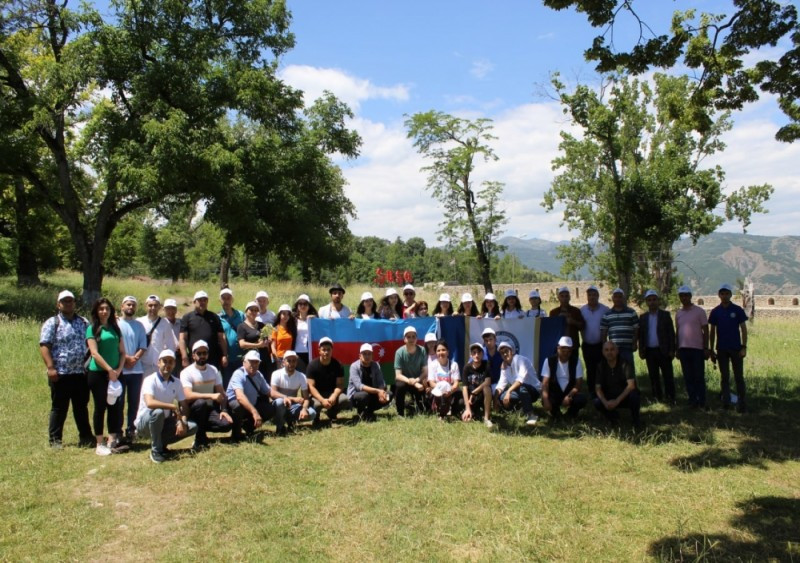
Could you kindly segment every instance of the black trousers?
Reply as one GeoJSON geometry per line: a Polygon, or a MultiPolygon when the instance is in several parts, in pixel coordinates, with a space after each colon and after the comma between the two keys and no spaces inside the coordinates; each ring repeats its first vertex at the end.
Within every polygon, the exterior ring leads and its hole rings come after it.
{"type": "Polygon", "coordinates": [[[623,408],[630,409],[632,418],[634,424],[638,425],[640,421],[640,406],[641,402],[639,390],[635,389],[613,410],[607,410],[599,398],[594,399],[594,404],[597,410],[601,412],[608,420],[614,422],[619,419],[619,414],[618,409],[623,408]]]}
{"type": "Polygon", "coordinates": [[[118,435],[121,434],[122,428],[123,402],[122,397],[118,397],[114,405],[107,405],[107,391],[109,380],[107,371],[93,371],[89,370],[87,377],[88,384],[94,403],[93,424],[95,436],[104,436],[104,418],[107,418],[108,429],[109,433],[118,435]]]}
{"type": "Polygon", "coordinates": [[[663,354],[659,348],[646,348],[645,353],[645,358],[654,399],[661,401],[664,396],[662,392],[661,380],[663,377],[664,387],[664,394],[669,402],[675,402],[675,396],[674,373],[672,359],[667,355],[663,354]]]}
{"type": "Polygon", "coordinates": [[[359,415],[372,415],[377,410],[382,408],[387,405],[379,402],[378,395],[365,392],[366,391],[360,391],[353,394],[351,401],[359,415]]]}
{"type": "MultiPolygon", "coordinates": [[[[561,406],[567,395],[571,392],[572,388],[568,385],[566,389],[562,390],[559,384],[556,382],[549,385],[549,398],[551,409],[550,413],[553,418],[560,418],[562,415],[561,406]]],[[[566,413],[569,418],[576,418],[580,410],[585,407],[588,401],[586,395],[578,393],[573,396],[566,413]]]]}
{"type": "MultiPolygon", "coordinates": [[[[232,431],[232,438],[236,438],[240,436],[243,429],[247,435],[252,434],[255,430],[254,418],[251,412],[243,407],[236,399],[229,403],[233,420],[232,431]]],[[[268,396],[260,396],[254,406],[258,412],[263,422],[267,422],[273,418],[275,414],[275,408],[273,403],[268,396]]]]}
{"type": "Polygon", "coordinates": [[[416,405],[418,410],[428,410],[428,405],[425,405],[426,394],[424,390],[420,391],[414,385],[410,385],[404,382],[398,381],[396,383],[396,393],[395,397],[397,412],[401,416],[405,415],[406,396],[409,395],[416,405]]]}
{"type": "Polygon", "coordinates": [[[197,431],[195,439],[197,443],[204,444],[208,442],[207,431],[218,432],[227,432],[231,430],[232,424],[221,418],[219,413],[221,413],[219,404],[210,399],[199,399],[192,402],[190,406],[189,419],[197,424],[197,431]]]}
{"type": "Polygon", "coordinates": [[[595,395],[596,375],[599,363],[602,361],[602,343],[590,344],[584,342],[582,345],[582,349],[586,375],[586,380],[588,387],[588,392],[593,398],[595,395]]]}
{"type": "Polygon", "coordinates": [[[59,374],[57,381],[49,381],[51,396],[51,407],[48,432],[50,442],[61,442],[63,437],[63,428],[68,414],[70,403],[72,403],[73,416],[78,430],[80,443],[94,444],[95,440],[89,420],[88,405],[90,394],[86,373],[81,373],[71,374],[59,374]]]}

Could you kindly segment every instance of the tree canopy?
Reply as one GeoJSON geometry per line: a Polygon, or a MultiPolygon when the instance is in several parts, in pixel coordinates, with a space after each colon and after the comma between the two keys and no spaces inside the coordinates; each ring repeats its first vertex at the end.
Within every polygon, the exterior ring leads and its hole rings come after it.
{"type": "Polygon", "coordinates": [[[758,89],[776,96],[780,107],[789,121],[775,133],[778,140],[792,142],[800,138],[800,26],[796,3],[774,0],[731,0],[731,11],[725,14],[699,13],[694,9],[674,12],[670,33],[655,34],[636,11],[637,3],[633,0],[543,0],[544,5],[557,10],[573,8],[585,14],[590,24],[603,30],[585,52],[586,59],[597,62],[597,72],[608,73],[623,69],[638,75],[652,68],[671,68],[679,64],[696,72],[690,96],[695,113],[704,115],[704,119],[694,122],[699,131],[712,126],[713,117],[707,112],[711,108],[718,110],[739,109],[758,98],[758,89]],[[632,49],[619,51],[614,43],[614,28],[622,23],[628,15],[639,30],[638,39],[632,49]],[[778,55],[763,50],[754,56],[762,47],[773,48],[782,40],[789,40],[790,46],[778,55]]]}

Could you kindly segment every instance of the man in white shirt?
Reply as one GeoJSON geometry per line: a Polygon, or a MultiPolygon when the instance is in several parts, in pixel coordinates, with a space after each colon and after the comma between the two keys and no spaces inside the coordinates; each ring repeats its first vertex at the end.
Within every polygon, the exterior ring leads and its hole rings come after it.
{"type": "Polygon", "coordinates": [[[142,383],[138,414],[134,422],[139,436],[151,439],[150,459],[155,463],[163,463],[169,453],[165,445],[195,434],[197,428],[196,424],[188,420],[189,407],[179,380],[172,375],[175,362],[175,354],[170,350],[165,350],[160,353],[158,361],[158,372],[148,375],[142,383]]]}
{"type": "Polygon", "coordinates": [[[337,283],[328,288],[331,300],[329,304],[320,308],[318,312],[319,318],[328,319],[350,318],[351,314],[350,309],[343,304],[342,301],[345,291],[341,284],[337,283]]]}
{"type": "Polygon", "coordinates": [[[221,375],[215,366],[208,364],[208,346],[205,341],[200,340],[194,344],[192,351],[194,362],[181,371],[180,379],[187,401],[190,406],[189,419],[197,424],[197,432],[192,449],[196,451],[208,447],[207,431],[227,433],[231,429],[233,420],[228,411],[228,404],[221,375]]]}
{"type": "Polygon", "coordinates": [[[177,300],[170,298],[165,300],[163,308],[165,315],[162,321],[154,332],[154,339],[161,340],[164,344],[164,349],[170,349],[174,351],[176,355],[176,368],[172,375],[179,376],[180,368],[182,364],[179,354],[180,319],[177,316],[177,300]],[[167,334],[158,335],[162,330],[167,334]],[[170,331],[173,336],[168,335],[170,331]]]}
{"type": "Polygon", "coordinates": [[[316,410],[311,406],[306,375],[296,370],[298,357],[295,351],[289,350],[284,354],[283,361],[284,367],[272,373],[270,385],[275,395],[275,414],[276,432],[280,435],[285,435],[287,431],[286,424],[292,429],[297,421],[312,420],[316,417],[316,410]]]}
{"type": "Polygon", "coordinates": [[[269,296],[266,291],[257,291],[255,299],[259,307],[258,319],[263,323],[273,325],[276,318],[276,316],[274,312],[268,309],[269,301],[269,296]]]}
{"type": "Polygon", "coordinates": [[[560,419],[562,414],[561,407],[567,407],[567,417],[575,419],[578,413],[587,403],[587,397],[580,392],[583,379],[583,369],[577,354],[572,354],[573,344],[571,337],[564,336],[559,339],[556,353],[545,360],[542,367],[542,403],[545,409],[554,420],[560,419]]]}
{"type": "Polygon", "coordinates": [[[526,417],[526,424],[533,427],[539,419],[533,412],[533,404],[539,397],[541,390],[541,384],[538,379],[536,371],[529,359],[521,355],[516,354],[512,346],[504,340],[498,346],[503,362],[500,373],[500,378],[495,392],[501,406],[505,410],[510,410],[519,402],[526,417]]]}

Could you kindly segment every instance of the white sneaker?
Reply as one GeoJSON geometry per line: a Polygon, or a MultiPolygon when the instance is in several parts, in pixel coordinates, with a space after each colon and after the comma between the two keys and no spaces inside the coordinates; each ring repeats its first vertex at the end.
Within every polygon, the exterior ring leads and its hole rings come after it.
{"type": "Polygon", "coordinates": [[[527,417],[526,424],[529,426],[535,426],[539,418],[535,415],[532,414],[527,417]]]}
{"type": "Polygon", "coordinates": [[[112,452],[110,448],[103,444],[98,444],[96,447],[96,454],[100,456],[107,456],[112,454],[112,452]]]}
{"type": "Polygon", "coordinates": [[[495,426],[494,425],[492,421],[488,419],[485,419],[484,422],[484,426],[485,424],[486,428],[491,429],[495,426]]]}

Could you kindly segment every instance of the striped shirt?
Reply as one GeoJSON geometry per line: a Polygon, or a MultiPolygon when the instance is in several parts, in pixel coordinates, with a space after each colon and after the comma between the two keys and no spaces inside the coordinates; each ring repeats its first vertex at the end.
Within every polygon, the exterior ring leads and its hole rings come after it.
{"type": "Polygon", "coordinates": [[[603,316],[601,320],[601,330],[607,331],[608,339],[616,344],[619,348],[632,349],[636,331],[639,325],[639,318],[635,311],[629,307],[625,307],[620,310],[612,308],[607,311],[603,316]]]}

